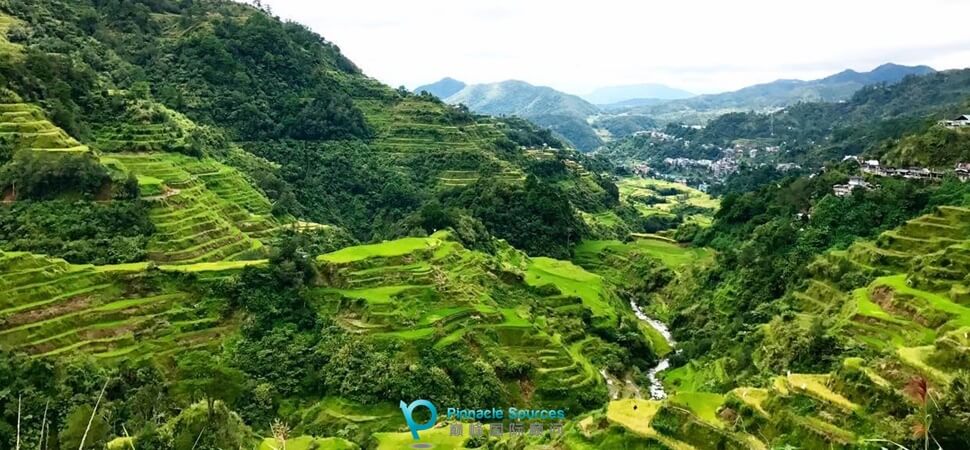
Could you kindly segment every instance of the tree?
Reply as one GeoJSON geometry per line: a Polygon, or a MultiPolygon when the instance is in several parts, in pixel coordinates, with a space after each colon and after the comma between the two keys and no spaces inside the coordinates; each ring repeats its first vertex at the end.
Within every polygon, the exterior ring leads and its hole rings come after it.
{"type": "Polygon", "coordinates": [[[66,428],[58,434],[63,448],[68,449],[94,450],[104,448],[109,438],[110,427],[101,414],[95,414],[92,406],[82,405],[71,410],[66,419],[66,428]],[[84,439],[84,444],[81,448],[81,440],[84,439]],[[90,420],[91,425],[88,431],[88,424],[90,420]]]}
{"type": "Polygon", "coordinates": [[[229,404],[233,403],[243,390],[244,375],[241,371],[227,366],[209,353],[196,351],[183,356],[177,363],[177,388],[192,397],[199,395],[203,397],[207,403],[210,420],[214,411],[214,404],[217,400],[221,400],[229,404]]]}

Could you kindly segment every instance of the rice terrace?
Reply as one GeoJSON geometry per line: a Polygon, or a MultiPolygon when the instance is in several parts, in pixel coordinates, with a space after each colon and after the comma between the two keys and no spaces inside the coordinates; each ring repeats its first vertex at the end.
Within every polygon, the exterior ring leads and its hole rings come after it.
{"type": "Polygon", "coordinates": [[[369,0],[330,5],[290,0],[0,0],[0,450],[381,450],[418,448],[510,450],[816,450],[849,449],[957,450],[970,448],[970,76],[958,50],[968,6],[939,0],[918,6],[892,1],[863,6],[821,0],[798,10],[744,0],[686,6],[676,2],[576,2],[406,3],[369,0]]]}

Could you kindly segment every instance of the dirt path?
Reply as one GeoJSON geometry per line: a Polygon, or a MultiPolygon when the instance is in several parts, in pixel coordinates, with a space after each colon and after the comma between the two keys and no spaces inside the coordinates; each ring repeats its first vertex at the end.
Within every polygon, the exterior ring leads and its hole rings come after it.
{"type": "Polygon", "coordinates": [[[166,187],[165,191],[161,195],[142,197],[142,200],[149,201],[154,201],[166,199],[173,196],[181,193],[181,190],[176,188],[170,188],[166,187]]]}

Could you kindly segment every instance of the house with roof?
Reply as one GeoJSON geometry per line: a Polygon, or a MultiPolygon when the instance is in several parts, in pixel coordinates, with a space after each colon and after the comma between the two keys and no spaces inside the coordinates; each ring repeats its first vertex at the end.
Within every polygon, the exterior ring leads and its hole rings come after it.
{"type": "Polygon", "coordinates": [[[944,126],[948,128],[957,128],[970,127],[970,114],[964,114],[950,120],[944,120],[939,123],[944,126]]]}
{"type": "Polygon", "coordinates": [[[957,177],[963,182],[970,181],[970,163],[956,163],[954,171],[957,177]]]}
{"type": "Polygon", "coordinates": [[[833,192],[835,196],[843,197],[851,195],[854,190],[859,189],[870,190],[873,186],[862,178],[860,177],[850,177],[848,184],[838,184],[833,186],[833,192]]]}

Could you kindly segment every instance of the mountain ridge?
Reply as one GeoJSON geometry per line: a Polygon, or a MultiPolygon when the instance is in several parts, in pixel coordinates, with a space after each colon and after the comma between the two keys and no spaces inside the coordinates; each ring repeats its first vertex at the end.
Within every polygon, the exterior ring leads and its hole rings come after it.
{"type": "Polygon", "coordinates": [[[601,87],[581,96],[582,98],[596,105],[608,105],[637,100],[674,100],[687,98],[697,96],[694,93],[681,89],[657,83],[639,83],[635,84],[619,85],[601,87]]]}
{"type": "Polygon", "coordinates": [[[788,106],[798,102],[813,101],[832,102],[845,100],[861,88],[869,85],[881,83],[895,84],[910,75],[923,75],[935,72],[930,66],[904,66],[892,63],[886,63],[866,72],[860,72],[849,69],[821,78],[812,80],[781,79],[766,83],[755,84],[733,91],[714,94],[707,94],[680,100],[675,100],[654,105],[632,107],[626,110],[648,115],[663,123],[682,121],[694,124],[704,123],[708,119],[724,113],[753,110],[769,110],[788,106]]]}
{"type": "Polygon", "coordinates": [[[519,116],[533,121],[542,126],[548,127],[563,137],[580,150],[588,151],[596,148],[603,143],[592,127],[586,122],[587,118],[601,112],[598,108],[578,96],[562,92],[547,86],[537,86],[521,80],[506,80],[502,82],[467,85],[461,90],[444,99],[446,103],[467,105],[474,112],[492,115],[510,115],[519,116]]]}
{"type": "Polygon", "coordinates": [[[441,99],[444,99],[460,91],[467,85],[462,81],[449,77],[445,77],[435,82],[420,86],[419,86],[412,91],[417,94],[424,92],[434,95],[441,99]]]}

